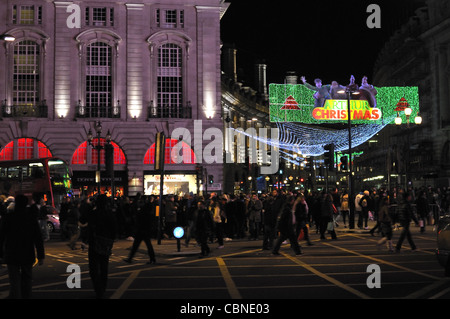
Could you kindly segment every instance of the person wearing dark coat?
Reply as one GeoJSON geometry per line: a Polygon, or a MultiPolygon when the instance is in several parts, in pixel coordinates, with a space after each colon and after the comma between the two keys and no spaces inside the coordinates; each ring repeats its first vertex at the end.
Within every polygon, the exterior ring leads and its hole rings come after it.
{"type": "Polygon", "coordinates": [[[410,246],[412,251],[415,251],[417,248],[412,238],[410,230],[410,224],[413,218],[413,214],[411,204],[410,205],[411,196],[402,190],[400,190],[397,196],[397,218],[402,228],[402,230],[396,245],[395,251],[399,253],[403,242],[406,238],[410,246]]]}
{"type": "Polygon", "coordinates": [[[80,223],[85,224],[87,223],[88,231],[88,242],[89,246],[88,250],[89,266],[89,273],[93,283],[96,297],[100,299],[103,298],[107,286],[109,258],[111,254],[113,245],[116,235],[116,221],[115,216],[108,204],[108,198],[103,193],[96,198],[94,209],[90,211],[80,219],[80,223]]]}
{"type": "Polygon", "coordinates": [[[125,262],[131,263],[133,258],[143,240],[146,245],[147,249],[150,260],[149,260],[148,264],[156,263],[155,253],[151,241],[151,237],[153,226],[153,219],[152,210],[154,207],[154,205],[150,203],[145,203],[141,209],[137,211],[136,216],[137,226],[136,233],[132,247],[128,258],[124,259],[125,262]]]}
{"type": "Polygon", "coordinates": [[[276,237],[276,230],[277,218],[284,204],[284,200],[282,196],[279,196],[277,190],[272,191],[272,196],[268,197],[263,203],[264,210],[263,219],[264,230],[263,237],[263,250],[268,250],[273,248],[273,244],[276,237]]]}
{"type": "Polygon", "coordinates": [[[210,249],[208,245],[208,239],[213,231],[214,227],[213,223],[212,216],[209,210],[207,209],[206,204],[203,200],[199,200],[198,205],[197,217],[196,222],[196,238],[199,243],[201,247],[201,257],[208,256],[210,252],[210,249]]]}
{"type": "Polygon", "coordinates": [[[10,290],[9,299],[27,299],[31,298],[32,288],[32,269],[37,257],[39,266],[43,264],[45,257],[45,253],[43,240],[38,221],[27,206],[28,204],[28,198],[23,195],[16,195],[14,208],[8,208],[7,212],[1,220],[0,227],[0,259],[7,264],[10,286],[10,290]]]}
{"type": "Polygon", "coordinates": [[[298,243],[297,238],[295,234],[295,211],[293,211],[293,206],[295,199],[293,196],[288,196],[284,205],[278,218],[277,225],[277,229],[280,234],[277,239],[274,246],[272,253],[275,255],[279,255],[279,251],[281,244],[284,240],[289,239],[291,247],[297,255],[302,254],[300,245],[298,243]]]}
{"type": "Polygon", "coordinates": [[[421,191],[416,201],[417,215],[418,213],[420,230],[421,233],[425,232],[425,225],[428,213],[429,213],[430,209],[428,203],[427,197],[425,191],[421,191]]]}
{"type": "Polygon", "coordinates": [[[337,239],[336,231],[335,233],[334,226],[333,217],[334,213],[333,204],[333,200],[331,194],[327,193],[322,197],[321,208],[320,231],[320,239],[324,240],[325,238],[325,232],[327,231],[330,233],[333,240],[337,239]],[[327,229],[330,222],[331,222],[333,226],[332,229],[327,229]]]}

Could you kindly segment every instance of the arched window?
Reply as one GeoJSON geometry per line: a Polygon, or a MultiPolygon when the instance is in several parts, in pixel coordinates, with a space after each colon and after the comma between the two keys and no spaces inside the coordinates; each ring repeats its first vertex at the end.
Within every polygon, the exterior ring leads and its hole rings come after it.
{"type": "Polygon", "coordinates": [[[0,161],[17,160],[52,157],[52,153],[45,144],[32,138],[22,138],[10,142],[4,147],[0,153],[0,161]]]}
{"type": "Polygon", "coordinates": [[[119,53],[119,45],[122,40],[120,36],[111,30],[103,28],[90,28],[82,32],[74,39],[78,42],[79,67],[81,84],[78,93],[77,112],[77,116],[81,117],[100,118],[119,118],[121,113],[117,85],[117,68],[119,53]]]}
{"type": "MultiPolygon", "coordinates": [[[[77,149],[73,154],[71,164],[98,164],[98,151],[90,146],[89,146],[87,142],[83,142],[77,149]],[[88,160],[88,149],[90,149],[90,157],[88,160]]],[[[126,157],[123,151],[115,142],[111,142],[111,144],[114,148],[114,165],[123,165],[127,164],[126,157]]],[[[100,154],[100,164],[105,164],[105,151],[101,149],[100,154]]],[[[106,144],[106,140],[102,138],[100,141],[100,145],[103,146],[106,144]]],[[[98,145],[98,141],[99,140],[95,139],[91,142],[94,146],[98,145]]]]}
{"type": "MultiPolygon", "coordinates": [[[[182,154],[183,158],[180,164],[192,164],[196,163],[196,157],[194,152],[190,146],[184,142],[181,142],[175,139],[167,138],[165,145],[165,164],[177,164],[178,160],[176,157],[182,154]],[[181,148],[179,154],[175,151],[172,158],[172,151],[178,143],[182,143],[181,148]]],[[[154,143],[147,151],[144,158],[144,164],[154,164],[155,150],[156,147],[154,143]]]]}
{"type": "Polygon", "coordinates": [[[14,142],[12,141],[7,144],[0,153],[0,161],[6,161],[13,160],[14,158],[14,151],[13,153],[14,146],[14,142]]]}
{"type": "Polygon", "coordinates": [[[8,31],[8,34],[15,37],[16,41],[5,42],[6,54],[5,64],[2,68],[2,73],[6,75],[7,81],[5,87],[5,96],[3,99],[3,114],[7,117],[47,117],[47,108],[45,95],[46,49],[47,42],[50,37],[44,32],[33,27],[21,26],[8,31]]]}

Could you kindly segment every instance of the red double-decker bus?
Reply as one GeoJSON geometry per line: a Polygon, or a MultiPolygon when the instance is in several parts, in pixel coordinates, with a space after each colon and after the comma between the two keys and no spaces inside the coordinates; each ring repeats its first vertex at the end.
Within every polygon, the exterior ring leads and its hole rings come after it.
{"type": "Polygon", "coordinates": [[[14,196],[17,194],[23,194],[32,199],[33,193],[39,193],[43,195],[47,204],[59,209],[63,198],[72,195],[71,180],[70,172],[68,164],[64,160],[54,157],[49,158],[29,159],[24,160],[4,161],[0,161],[0,193],[14,196]]]}

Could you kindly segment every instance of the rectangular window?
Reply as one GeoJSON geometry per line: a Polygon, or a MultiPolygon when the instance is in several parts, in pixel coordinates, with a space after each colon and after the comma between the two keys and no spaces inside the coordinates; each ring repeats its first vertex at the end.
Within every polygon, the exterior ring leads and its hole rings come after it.
{"type": "Polygon", "coordinates": [[[159,117],[168,118],[181,118],[182,116],[183,89],[182,72],[182,63],[181,48],[174,44],[165,44],[159,48],[159,53],[158,68],[157,72],[158,76],[158,105],[161,113],[159,117]]]}
{"type": "Polygon", "coordinates": [[[26,5],[13,5],[12,10],[12,23],[15,24],[29,25],[42,24],[42,6],[26,5]]]}
{"type": "Polygon", "coordinates": [[[86,7],[85,12],[85,22],[87,26],[93,26],[97,27],[102,26],[114,26],[114,10],[113,8],[101,7],[86,7]]]}
{"type": "Polygon", "coordinates": [[[112,97],[111,55],[111,46],[101,42],[97,42],[87,46],[86,82],[86,106],[89,117],[111,117],[112,97]]]}
{"type": "Polygon", "coordinates": [[[184,10],[164,9],[157,9],[156,12],[156,21],[157,27],[166,28],[184,28],[184,10]]]}
{"type": "Polygon", "coordinates": [[[26,159],[32,159],[33,157],[34,144],[34,140],[30,138],[22,138],[18,140],[17,148],[18,154],[18,158],[19,160],[26,159]]]}
{"type": "Polygon", "coordinates": [[[40,100],[39,91],[40,82],[39,75],[40,71],[39,62],[40,57],[39,48],[35,42],[26,40],[27,41],[22,41],[14,45],[13,85],[13,104],[16,108],[16,111],[19,111],[23,113],[28,113],[30,110],[26,108],[32,108],[37,106],[40,100]]]}

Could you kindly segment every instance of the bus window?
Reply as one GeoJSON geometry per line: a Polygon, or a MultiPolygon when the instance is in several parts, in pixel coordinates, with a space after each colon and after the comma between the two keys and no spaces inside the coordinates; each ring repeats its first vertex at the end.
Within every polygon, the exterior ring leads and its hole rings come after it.
{"type": "Polygon", "coordinates": [[[19,179],[20,173],[20,166],[12,166],[14,167],[9,167],[7,173],[7,178],[15,179],[19,179]]]}
{"type": "Polygon", "coordinates": [[[7,176],[7,168],[5,167],[1,167],[0,170],[0,178],[7,178],[8,174],[7,176]]]}
{"type": "Polygon", "coordinates": [[[28,166],[30,167],[30,172],[29,176],[32,178],[42,178],[45,176],[44,167],[41,163],[32,163],[28,166]]]}

